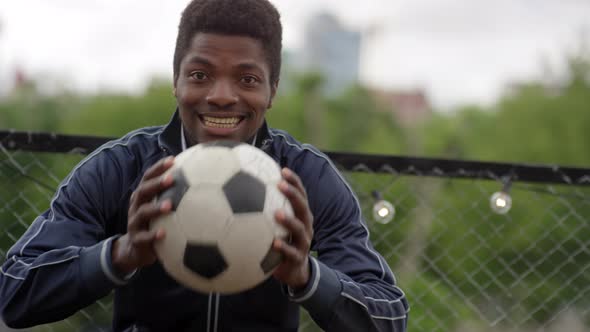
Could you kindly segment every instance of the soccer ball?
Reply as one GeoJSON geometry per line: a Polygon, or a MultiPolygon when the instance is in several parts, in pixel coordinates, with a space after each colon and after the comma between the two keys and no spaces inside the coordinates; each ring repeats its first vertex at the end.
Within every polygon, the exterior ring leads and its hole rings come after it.
{"type": "Polygon", "coordinates": [[[168,171],[175,177],[174,185],[159,196],[157,200],[172,199],[173,212],[152,221],[151,228],[163,228],[166,232],[165,238],[154,245],[159,260],[168,274],[184,286],[200,292],[217,292],[225,294],[237,293],[254,287],[267,279],[281,261],[281,255],[271,248],[274,237],[288,239],[287,231],[275,221],[274,212],[282,208],[288,216],[293,214],[290,203],[276,186],[282,178],[277,163],[263,151],[248,144],[224,141],[194,145],[177,156],[174,164],[168,171]]]}

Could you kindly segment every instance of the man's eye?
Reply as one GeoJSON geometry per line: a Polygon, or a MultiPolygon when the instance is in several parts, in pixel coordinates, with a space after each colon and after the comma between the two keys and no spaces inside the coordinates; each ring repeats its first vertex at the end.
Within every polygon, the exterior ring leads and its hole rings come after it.
{"type": "Polygon", "coordinates": [[[203,72],[197,71],[199,72],[195,72],[191,73],[191,77],[196,80],[201,81],[206,79],[207,77],[207,75],[203,72]]]}
{"type": "Polygon", "coordinates": [[[257,83],[258,83],[258,79],[256,77],[252,76],[245,76],[241,78],[242,82],[248,85],[253,85],[257,83]]]}

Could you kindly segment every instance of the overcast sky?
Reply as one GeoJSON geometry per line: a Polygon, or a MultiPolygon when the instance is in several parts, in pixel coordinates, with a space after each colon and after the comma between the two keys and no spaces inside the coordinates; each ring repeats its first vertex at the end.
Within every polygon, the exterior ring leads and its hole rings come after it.
{"type": "MultiPolygon", "coordinates": [[[[348,27],[365,31],[367,36],[362,52],[361,79],[367,84],[384,88],[424,88],[436,106],[447,107],[461,103],[474,102],[488,103],[496,97],[506,83],[541,76],[543,61],[556,68],[562,65],[563,54],[573,49],[584,39],[590,46],[590,0],[284,0],[273,0],[283,18],[285,48],[299,50],[302,46],[303,23],[313,14],[323,10],[333,13],[348,27]]],[[[188,0],[1,0],[0,5],[0,91],[5,90],[15,68],[22,68],[27,75],[50,86],[63,83],[67,87],[91,92],[101,89],[123,89],[133,92],[140,91],[154,74],[170,78],[173,49],[179,16],[188,0]]]]}

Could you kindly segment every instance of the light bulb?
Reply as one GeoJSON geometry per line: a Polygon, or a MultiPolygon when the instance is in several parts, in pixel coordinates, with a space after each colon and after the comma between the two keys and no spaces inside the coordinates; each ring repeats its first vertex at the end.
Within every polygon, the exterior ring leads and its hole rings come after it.
{"type": "Polygon", "coordinates": [[[510,209],[512,205],[512,201],[511,196],[507,193],[503,191],[493,193],[490,199],[490,204],[491,208],[495,213],[500,214],[506,214],[510,209]]]}
{"type": "Polygon", "coordinates": [[[374,220],[380,223],[385,224],[389,223],[393,218],[395,214],[395,209],[393,205],[389,202],[381,199],[376,202],[373,207],[373,216],[374,220]]]}

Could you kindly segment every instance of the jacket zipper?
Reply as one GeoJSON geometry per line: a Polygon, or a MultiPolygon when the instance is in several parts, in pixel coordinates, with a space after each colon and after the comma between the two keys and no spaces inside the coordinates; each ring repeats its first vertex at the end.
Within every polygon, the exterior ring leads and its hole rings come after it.
{"type": "Polygon", "coordinates": [[[218,318],[219,309],[220,295],[219,293],[209,293],[208,298],[207,326],[206,331],[209,332],[217,332],[218,318]]]}

